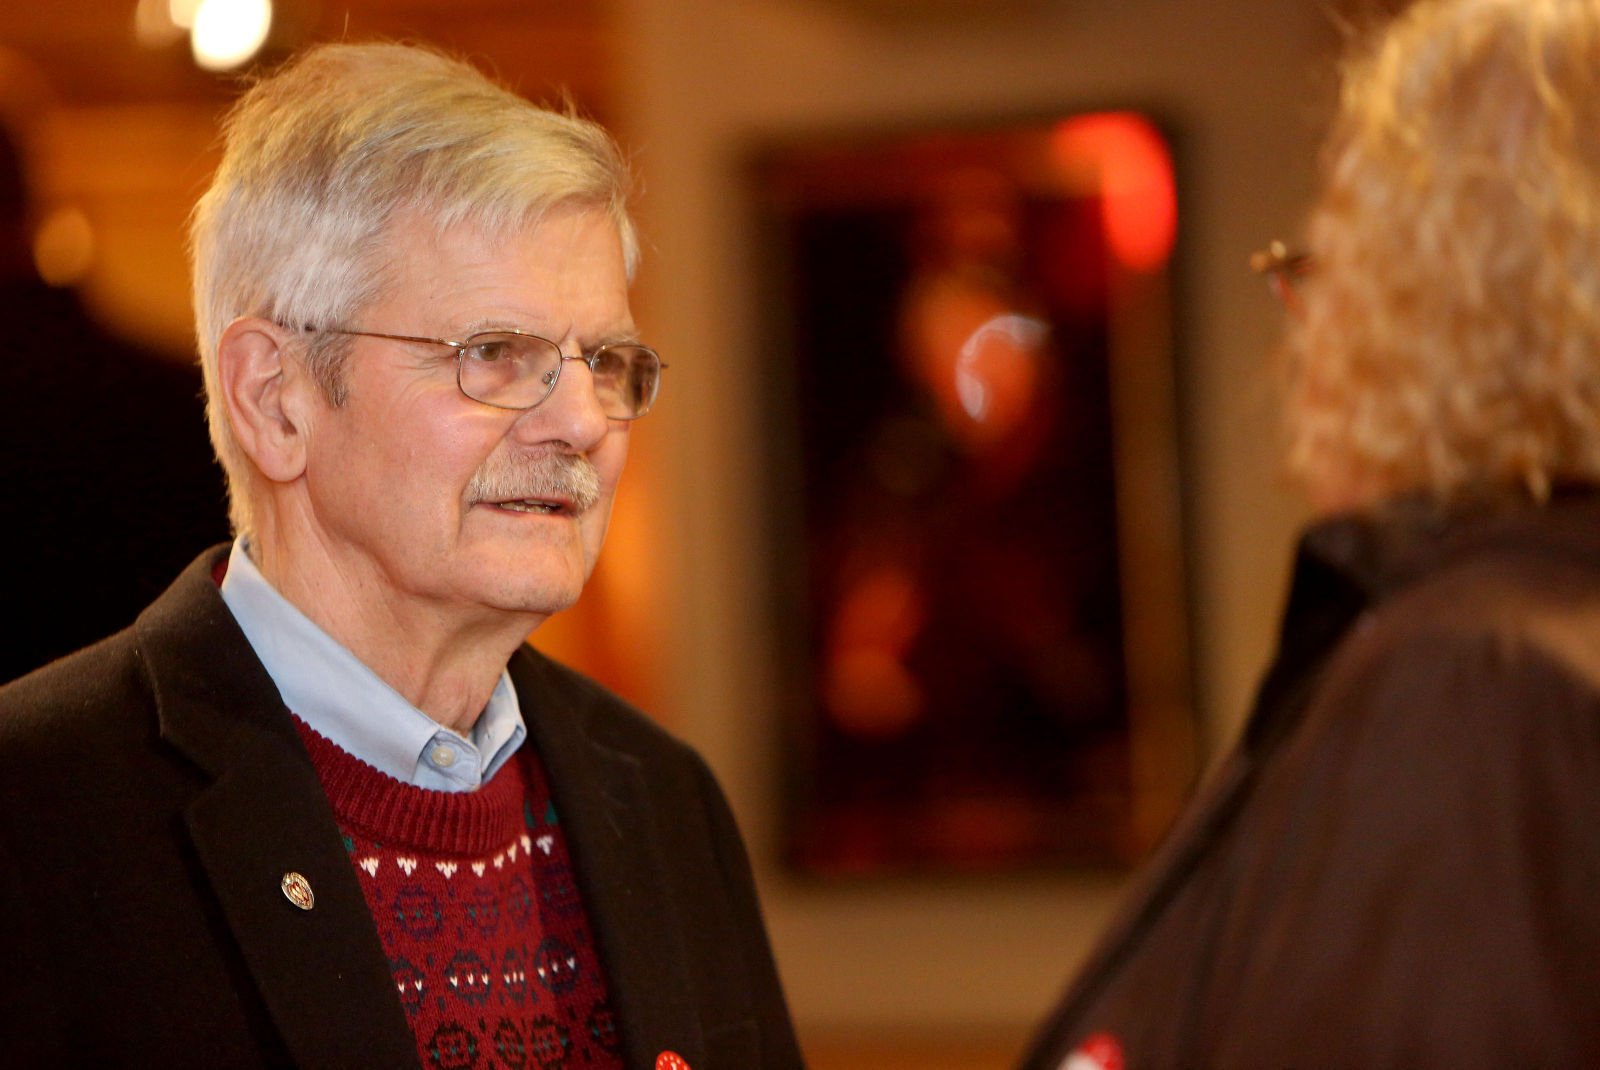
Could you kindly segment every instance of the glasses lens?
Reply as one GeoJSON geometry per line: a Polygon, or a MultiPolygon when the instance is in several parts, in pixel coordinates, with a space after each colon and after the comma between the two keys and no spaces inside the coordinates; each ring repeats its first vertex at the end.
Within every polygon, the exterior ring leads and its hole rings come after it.
{"type": "Polygon", "coordinates": [[[559,374],[561,352],[554,343],[533,335],[491,332],[471,336],[460,350],[459,381],[462,392],[474,400],[504,408],[523,409],[537,405],[550,393],[559,374]]]}
{"type": "Polygon", "coordinates": [[[603,347],[595,353],[591,361],[596,393],[605,414],[614,419],[635,419],[645,414],[653,404],[659,385],[661,364],[658,355],[649,347],[638,345],[612,345],[603,347]]]}

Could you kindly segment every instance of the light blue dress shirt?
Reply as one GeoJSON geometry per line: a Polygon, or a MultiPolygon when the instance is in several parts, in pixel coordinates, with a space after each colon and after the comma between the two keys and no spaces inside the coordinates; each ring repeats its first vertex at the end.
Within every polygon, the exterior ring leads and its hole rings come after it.
{"type": "Polygon", "coordinates": [[[423,789],[470,792],[492,777],[526,739],[526,728],[509,674],[504,670],[482,714],[467,738],[438,724],[408,701],[274,589],[251,560],[242,537],[234,542],[220,593],[290,710],[308,725],[352,755],[399,780],[423,789]]]}

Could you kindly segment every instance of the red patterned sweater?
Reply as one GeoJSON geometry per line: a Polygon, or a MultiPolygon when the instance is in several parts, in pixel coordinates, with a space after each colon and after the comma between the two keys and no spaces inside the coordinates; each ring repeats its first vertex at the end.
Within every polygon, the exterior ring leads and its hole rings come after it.
{"type": "Polygon", "coordinates": [[[622,1070],[621,1041],[609,1007],[605,982],[542,767],[528,746],[476,792],[455,793],[415,789],[367,765],[297,720],[300,731],[335,813],[376,926],[425,1068],[504,1070],[571,1068],[622,1070]]]}

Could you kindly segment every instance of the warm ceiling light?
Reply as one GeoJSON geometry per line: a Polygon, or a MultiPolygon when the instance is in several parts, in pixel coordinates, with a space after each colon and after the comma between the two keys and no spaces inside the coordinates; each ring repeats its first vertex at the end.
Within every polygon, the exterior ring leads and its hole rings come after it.
{"type": "Polygon", "coordinates": [[[272,0],[202,0],[195,12],[191,36],[191,48],[197,64],[205,69],[214,71],[227,70],[242,65],[254,56],[265,42],[272,22],[272,0]]]}
{"type": "Polygon", "coordinates": [[[166,5],[168,17],[173,25],[186,30],[190,29],[194,26],[197,12],[203,0],[166,0],[166,5]]]}

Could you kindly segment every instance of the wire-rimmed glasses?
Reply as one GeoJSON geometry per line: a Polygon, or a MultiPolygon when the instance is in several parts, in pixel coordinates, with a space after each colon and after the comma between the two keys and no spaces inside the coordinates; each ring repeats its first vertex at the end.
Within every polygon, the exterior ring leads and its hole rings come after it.
{"type": "Polygon", "coordinates": [[[1309,253],[1294,249],[1281,240],[1272,240],[1266,248],[1253,253],[1249,261],[1251,270],[1257,274],[1266,276],[1272,293],[1291,311],[1298,313],[1300,309],[1300,301],[1296,286],[1314,269],[1314,257],[1309,253]]]}
{"type": "Polygon", "coordinates": [[[456,351],[459,389],[469,399],[500,408],[522,411],[536,407],[552,394],[566,361],[581,361],[590,368],[601,411],[610,419],[631,421],[648,413],[657,396],[663,364],[654,348],[636,343],[610,343],[580,355],[566,355],[556,343],[535,334],[512,329],[477,332],[460,341],[353,329],[306,327],[310,331],[446,346],[456,351]]]}

